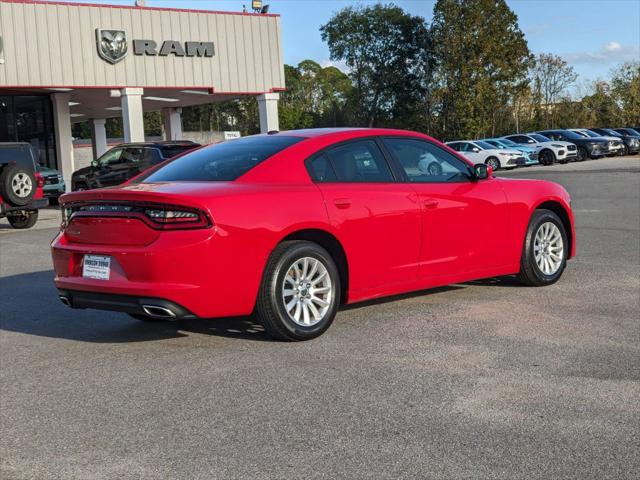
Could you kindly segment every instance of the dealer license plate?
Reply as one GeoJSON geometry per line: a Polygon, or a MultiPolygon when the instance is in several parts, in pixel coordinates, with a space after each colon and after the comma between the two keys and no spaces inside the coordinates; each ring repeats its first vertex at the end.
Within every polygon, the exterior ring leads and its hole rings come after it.
{"type": "Polygon", "coordinates": [[[104,280],[108,280],[110,275],[111,260],[111,256],[91,255],[84,255],[83,268],[83,277],[88,278],[104,280]]]}

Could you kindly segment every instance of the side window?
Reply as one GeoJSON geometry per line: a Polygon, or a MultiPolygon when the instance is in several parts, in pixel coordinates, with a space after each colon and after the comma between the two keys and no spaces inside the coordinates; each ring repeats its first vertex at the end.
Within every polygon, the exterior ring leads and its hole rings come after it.
{"type": "Polygon", "coordinates": [[[403,168],[410,182],[427,183],[460,182],[469,180],[469,168],[467,164],[443,149],[426,141],[402,138],[383,138],[385,145],[403,168]]]}
{"type": "Polygon", "coordinates": [[[521,135],[517,135],[508,137],[507,138],[515,142],[520,144],[524,144],[531,143],[529,138],[525,136],[521,135]]]}
{"type": "Polygon", "coordinates": [[[462,146],[462,147],[461,151],[465,152],[469,152],[473,153],[474,152],[474,148],[478,148],[476,146],[470,143],[466,142],[461,144],[462,146]]]}
{"type": "Polygon", "coordinates": [[[460,143],[457,142],[453,143],[447,144],[450,148],[456,151],[460,151],[460,143]]]}
{"type": "Polygon", "coordinates": [[[121,163],[138,163],[142,161],[144,154],[144,149],[141,147],[127,147],[123,152],[121,156],[121,163]]]}
{"type": "Polygon", "coordinates": [[[319,182],[336,182],[337,178],[336,174],[326,154],[325,153],[321,153],[311,158],[308,162],[309,169],[313,180],[319,182]]]}
{"type": "Polygon", "coordinates": [[[339,181],[344,182],[393,182],[394,179],[383,155],[374,140],[363,140],[349,143],[329,149],[327,153],[339,181]]]}
{"type": "Polygon", "coordinates": [[[114,148],[101,156],[99,160],[99,166],[104,167],[116,164],[121,162],[120,158],[123,151],[123,149],[119,148],[114,148]]]}
{"type": "Polygon", "coordinates": [[[145,148],[143,157],[142,161],[148,165],[155,165],[159,163],[163,160],[158,149],[154,148],[145,148]]]}

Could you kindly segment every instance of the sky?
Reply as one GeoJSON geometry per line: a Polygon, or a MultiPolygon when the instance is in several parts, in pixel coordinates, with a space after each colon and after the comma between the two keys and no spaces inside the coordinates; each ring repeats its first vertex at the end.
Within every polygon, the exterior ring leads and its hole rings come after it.
{"type": "MultiPolygon", "coordinates": [[[[578,90],[595,80],[608,78],[613,68],[625,61],[640,60],[640,0],[506,0],[510,7],[517,14],[520,27],[525,35],[532,53],[553,53],[562,57],[573,66],[579,77],[576,87],[578,90]]],[[[344,66],[331,61],[328,48],[321,38],[319,27],[330,19],[333,13],[348,5],[361,5],[377,3],[376,1],[320,0],[263,0],[270,5],[270,13],[281,14],[283,50],[285,63],[295,65],[305,59],[312,59],[323,65],[334,64],[340,68],[344,66]]],[[[249,8],[252,0],[146,0],[146,6],[241,11],[244,3],[249,8]]],[[[382,0],[383,3],[394,3],[414,15],[422,16],[430,22],[435,1],[425,0],[382,0]]],[[[98,3],[132,4],[133,0],[128,1],[100,0],[82,0],[98,3]]]]}

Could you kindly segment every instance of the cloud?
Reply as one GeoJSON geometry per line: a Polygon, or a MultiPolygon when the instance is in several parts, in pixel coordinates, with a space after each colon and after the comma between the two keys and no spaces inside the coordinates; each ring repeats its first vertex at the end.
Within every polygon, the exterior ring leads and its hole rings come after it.
{"type": "Polygon", "coordinates": [[[326,59],[319,62],[322,67],[324,68],[332,66],[347,74],[351,71],[344,61],[338,61],[338,62],[326,59]]]}
{"type": "Polygon", "coordinates": [[[580,52],[575,52],[563,55],[563,57],[568,63],[575,64],[610,64],[627,62],[640,60],[640,50],[639,46],[622,45],[614,40],[602,46],[600,50],[589,52],[584,51],[580,52]]]}

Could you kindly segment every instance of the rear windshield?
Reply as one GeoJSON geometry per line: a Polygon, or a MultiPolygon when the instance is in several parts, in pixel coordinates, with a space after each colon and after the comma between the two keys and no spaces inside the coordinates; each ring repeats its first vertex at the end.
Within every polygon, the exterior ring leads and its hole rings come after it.
{"type": "Polygon", "coordinates": [[[303,139],[299,137],[283,136],[275,135],[273,136],[255,136],[226,141],[222,143],[199,149],[178,158],[155,171],[141,181],[146,183],[180,181],[233,181],[266,159],[303,139]]]}
{"type": "Polygon", "coordinates": [[[33,171],[35,169],[34,158],[32,155],[31,148],[26,145],[5,146],[0,146],[0,165],[14,162],[22,167],[26,168],[33,171]]]}

